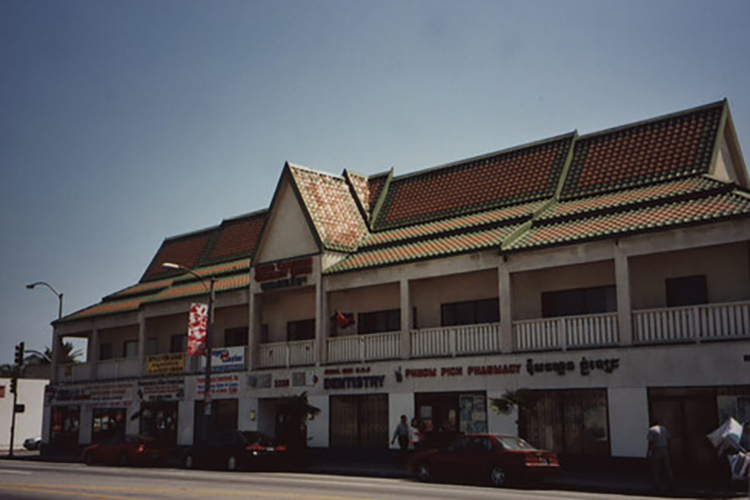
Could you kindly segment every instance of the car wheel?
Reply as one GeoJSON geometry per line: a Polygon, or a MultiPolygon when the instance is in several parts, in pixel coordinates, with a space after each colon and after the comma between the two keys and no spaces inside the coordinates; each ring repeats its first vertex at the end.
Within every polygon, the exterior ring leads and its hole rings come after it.
{"type": "Polygon", "coordinates": [[[230,455],[227,460],[227,470],[230,471],[236,471],[238,463],[237,464],[237,459],[234,455],[230,455]]]}
{"type": "Polygon", "coordinates": [[[507,472],[502,467],[496,466],[491,469],[489,478],[492,485],[498,487],[504,486],[507,484],[508,478],[507,472]]]}
{"type": "Polygon", "coordinates": [[[432,477],[432,473],[430,465],[424,462],[417,465],[417,476],[420,481],[427,482],[431,481],[432,477]]]}
{"type": "Polygon", "coordinates": [[[185,469],[194,469],[196,465],[195,463],[195,459],[193,455],[188,453],[189,454],[186,454],[183,460],[183,465],[185,469]]]}
{"type": "Polygon", "coordinates": [[[123,452],[121,454],[119,458],[119,462],[118,462],[120,466],[126,466],[130,465],[130,459],[127,453],[123,452]]]}
{"type": "Polygon", "coordinates": [[[84,457],[84,461],[87,465],[92,466],[96,464],[96,458],[94,453],[90,451],[90,452],[86,453],[84,457]]]}

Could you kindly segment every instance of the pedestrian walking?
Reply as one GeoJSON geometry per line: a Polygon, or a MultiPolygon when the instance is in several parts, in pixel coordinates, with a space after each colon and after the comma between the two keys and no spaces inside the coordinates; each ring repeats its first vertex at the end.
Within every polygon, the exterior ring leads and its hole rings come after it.
{"type": "Polygon", "coordinates": [[[399,423],[396,428],[392,439],[391,444],[394,444],[398,439],[399,446],[401,451],[404,452],[408,451],[409,441],[409,429],[407,417],[406,415],[401,415],[399,423]]]}
{"type": "Polygon", "coordinates": [[[666,427],[657,421],[653,421],[647,433],[648,449],[648,454],[653,480],[653,489],[661,491],[666,491],[674,489],[674,479],[670,461],[669,450],[669,443],[671,436],[666,427]]]}
{"type": "Polygon", "coordinates": [[[412,449],[416,451],[419,451],[421,444],[421,435],[420,426],[419,422],[417,418],[413,418],[411,422],[410,433],[410,441],[412,449]]]}

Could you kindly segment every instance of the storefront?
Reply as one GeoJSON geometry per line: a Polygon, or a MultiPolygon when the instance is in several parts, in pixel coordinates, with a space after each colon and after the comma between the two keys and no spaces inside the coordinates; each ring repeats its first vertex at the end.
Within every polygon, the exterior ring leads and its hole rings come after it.
{"type": "Polygon", "coordinates": [[[344,395],[330,396],[330,442],[332,447],[386,448],[389,441],[388,394],[368,394],[364,395],[344,395]]]}

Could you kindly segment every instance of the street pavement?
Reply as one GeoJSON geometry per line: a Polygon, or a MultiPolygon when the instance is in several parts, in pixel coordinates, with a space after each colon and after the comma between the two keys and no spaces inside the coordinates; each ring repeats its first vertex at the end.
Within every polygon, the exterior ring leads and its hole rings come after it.
{"type": "MultiPolygon", "coordinates": [[[[579,491],[588,493],[619,494],[638,496],[660,496],[652,487],[651,479],[645,466],[645,462],[639,466],[592,467],[580,464],[572,464],[568,467],[564,460],[561,472],[546,479],[544,486],[547,490],[579,491]]],[[[390,450],[375,450],[371,451],[349,450],[309,449],[304,472],[315,474],[408,479],[414,477],[406,468],[407,457],[390,450]]],[[[712,499],[749,498],[746,484],[738,483],[724,484],[693,478],[679,478],[676,490],[666,496],[676,498],[691,498],[712,499]]],[[[14,458],[20,460],[43,461],[37,451],[14,450],[14,458]]],[[[73,462],[80,461],[79,456],[58,456],[53,461],[73,462]]],[[[0,458],[7,458],[7,451],[0,450],[0,458]]],[[[170,466],[178,467],[178,459],[170,466]]]]}

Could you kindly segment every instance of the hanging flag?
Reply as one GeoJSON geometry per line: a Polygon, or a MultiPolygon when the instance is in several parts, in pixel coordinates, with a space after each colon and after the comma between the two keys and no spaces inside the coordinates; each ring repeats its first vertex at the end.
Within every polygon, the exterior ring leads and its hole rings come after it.
{"type": "Polygon", "coordinates": [[[208,307],[206,304],[194,303],[190,307],[189,319],[188,342],[188,355],[191,356],[198,354],[202,355],[205,351],[205,345],[208,317],[208,307]]]}
{"type": "Polygon", "coordinates": [[[337,311],[334,314],[336,325],[341,328],[345,328],[355,323],[354,317],[354,313],[341,313],[337,311]]]}

